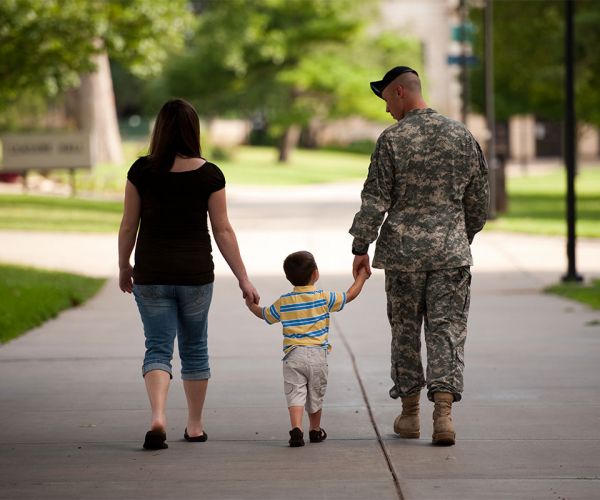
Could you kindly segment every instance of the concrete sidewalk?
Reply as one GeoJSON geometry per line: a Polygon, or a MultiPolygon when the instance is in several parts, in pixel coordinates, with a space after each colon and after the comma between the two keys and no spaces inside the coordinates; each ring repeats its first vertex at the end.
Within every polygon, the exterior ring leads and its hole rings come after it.
{"type": "MultiPolygon", "coordinates": [[[[113,277],[96,298],[0,348],[0,498],[281,499],[343,498],[348,499],[593,499],[600,498],[600,314],[570,301],[538,293],[542,285],[558,280],[564,269],[564,243],[558,239],[488,233],[476,238],[472,302],[467,346],[464,400],[454,407],[458,441],[455,447],[439,448],[430,446],[432,405],[422,397],[422,438],[404,441],[393,436],[392,424],[400,403],[389,399],[389,340],[382,272],[376,272],[359,299],[333,318],[330,380],[322,422],[329,435],[327,442],[293,450],[287,447],[288,418],[281,383],[280,329],[253,318],[242,304],[237,285],[219,258],[209,331],[212,377],[205,412],[208,443],[184,443],[185,399],[178,374],[178,361],[169,399],[168,450],[146,453],[140,448],[150,415],[140,371],[143,349],[142,329],[132,297],[119,293],[113,277]]],[[[347,227],[357,203],[339,196],[324,202],[315,199],[307,213],[295,221],[294,231],[280,229],[293,213],[292,203],[240,197],[232,199],[231,214],[249,270],[266,304],[290,286],[280,274],[281,260],[289,251],[304,248],[314,251],[322,271],[321,287],[344,290],[350,283],[347,227]]],[[[92,274],[112,274],[94,266],[94,262],[113,259],[114,236],[85,240],[73,236],[67,248],[54,236],[24,235],[0,233],[0,259],[4,259],[2,237],[16,245],[29,236],[30,259],[63,247],[68,263],[92,274]]],[[[587,277],[600,275],[599,243],[589,240],[580,246],[580,269],[587,277]]]]}

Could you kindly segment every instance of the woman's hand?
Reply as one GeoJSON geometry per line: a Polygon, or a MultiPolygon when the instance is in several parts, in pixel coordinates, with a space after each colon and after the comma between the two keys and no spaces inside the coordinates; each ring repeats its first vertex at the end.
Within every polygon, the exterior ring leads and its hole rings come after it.
{"type": "Polygon", "coordinates": [[[127,268],[120,269],[119,276],[119,287],[122,292],[132,293],[133,287],[133,269],[131,265],[125,267],[127,268]]]}
{"type": "Polygon", "coordinates": [[[243,293],[243,297],[248,305],[248,301],[253,304],[259,304],[260,300],[260,297],[258,292],[250,281],[246,278],[239,281],[239,286],[243,293]]]}
{"type": "Polygon", "coordinates": [[[130,264],[130,257],[135,245],[136,237],[140,220],[141,206],[141,199],[136,188],[129,179],[126,183],[124,205],[124,210],[118,236],[119,274],[119,288],[124,292],[131,293],[133,289],[133,270],[130,264]]]}

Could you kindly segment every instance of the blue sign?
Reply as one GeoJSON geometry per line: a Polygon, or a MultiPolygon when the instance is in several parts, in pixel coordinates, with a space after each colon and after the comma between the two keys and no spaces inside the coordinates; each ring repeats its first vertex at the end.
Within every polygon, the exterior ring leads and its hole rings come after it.
{"type": "Polygon", "coordinates": [[[478,63],[478,58],[473,55],[449,55],[447,58],[447,64],[452,65],[461,65],[465,64],[469,66],[474,65],[478,63]]]}

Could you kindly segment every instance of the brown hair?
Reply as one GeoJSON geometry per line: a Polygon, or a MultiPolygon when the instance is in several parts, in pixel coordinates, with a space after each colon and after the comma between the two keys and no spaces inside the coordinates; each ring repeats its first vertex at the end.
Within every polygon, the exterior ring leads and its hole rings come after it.
{"type": "Polygon", "coordinates": [[[309,284],[312,274],[317,268],[316,262],[313,255],[307,251],[299,251],[288,255],[284,261],[283,266],[286,277],[294,286],[304,286],[309,284]]]}
{"type": "Polygon", "coordinates": [[[199,116],[193,106],[183,99],[174,99],[166,102],[159,111],[154,126],[150,144],[148,158],[152,166],[158,170],[170,170],[177,155],[189,158],[197,158],[201,157],[199,116]]]}

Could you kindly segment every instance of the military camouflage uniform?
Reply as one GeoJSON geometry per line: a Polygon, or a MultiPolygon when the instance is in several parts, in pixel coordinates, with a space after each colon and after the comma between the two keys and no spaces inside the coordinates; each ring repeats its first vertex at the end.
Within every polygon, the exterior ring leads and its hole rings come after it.
{"type": "Polygon", "coordinates": [[[434,392],[453,392],[456,401],[460,400],[463,386],[464,348],[469,303],[472,259],[470,245],[474,237],[484,226],[488,207],[487,166],[479,145],[463,125],[428,108],[411,110],[398,122],[384,131],[378,139],[361,196],[362,204],[349,232],[354,236],[353,248],[356,253],[366,253],[369,244],[378,239],[372,267],[385,269],[386,292],[388,300],[388,317],[392,328],[391,375],[394,385],[390,391],[392,399],[417,394],[426,384],[430,401],[434,392]],[[422,372],[420,332],[424,320],[428,364],[426,380],[422,372]]]}

